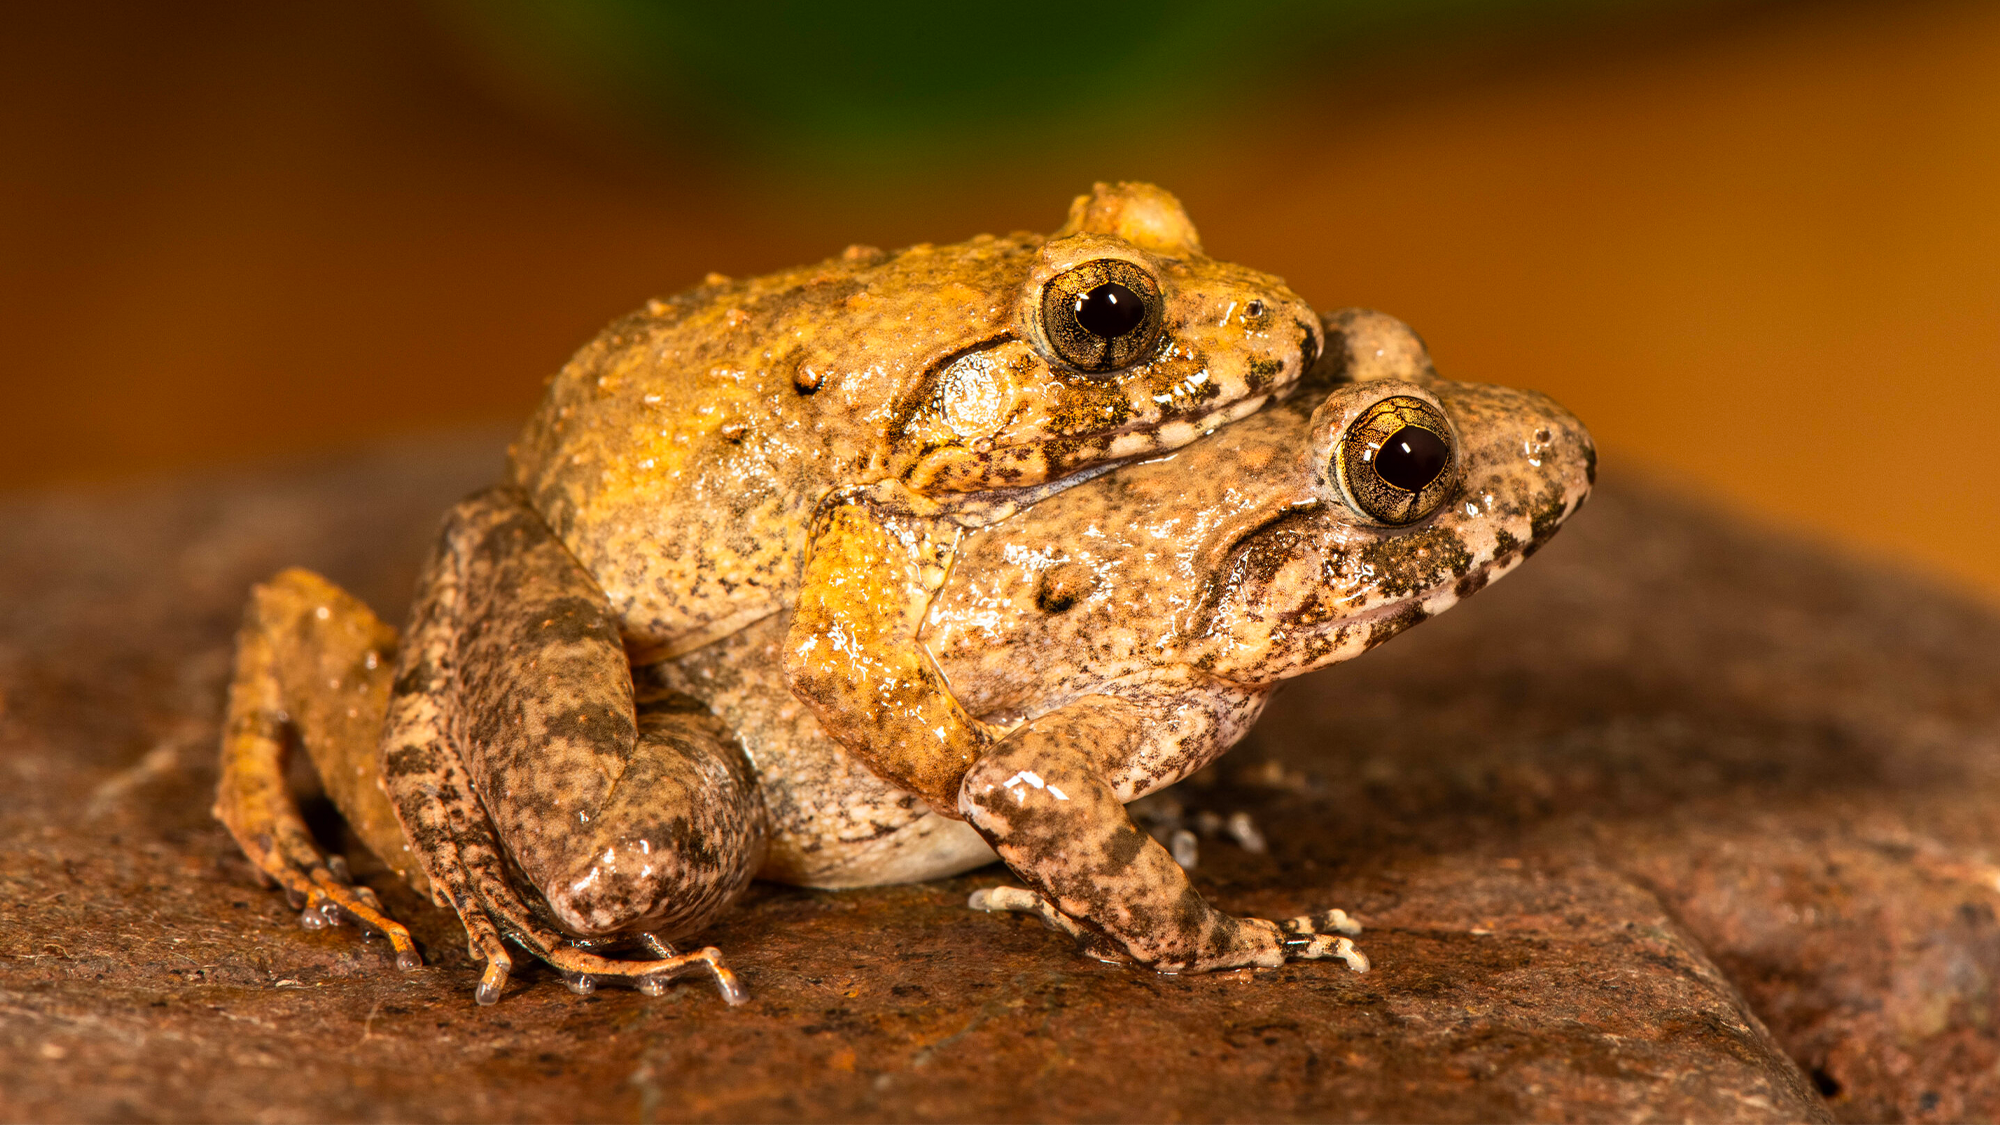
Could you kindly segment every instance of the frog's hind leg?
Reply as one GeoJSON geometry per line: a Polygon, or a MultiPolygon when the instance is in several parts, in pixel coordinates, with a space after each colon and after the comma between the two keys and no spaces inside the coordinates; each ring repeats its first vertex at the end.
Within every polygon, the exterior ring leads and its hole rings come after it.
{"type": "Polygon", "coordinates": [[[287,726],[294,730],[313,760],[329,796],[367,846],[404,877],[416,872],[388,801],[376,782],[376,748],[390,687],[397,635],[362,603],[309,570],[291,569],[254,588],[238,638],[222,750],[221,775],[214,811],[261,874],[279,884],[302,910],[301,921],[314,929],[346,917],[388,937],[400,968],[422,964],[408,931],[386,914],[372,891],[351,882],[342,856],[322,854],[303,820],[286,782],[287,726]]]}
{"type": "Polygon", "coordinates": [[[746,994],[714,946],[679,955],[653,930],[626,931],[628,926],[664,924],[682,933],[698,929],[732,902],[761,863],[764,842],[762,799],[734,735],[698,701],[673,690],[650,685],[635,691],[636,743],[626,769],[591,819],[606,827],[591,836],[599,842],[563,884],[544,888],[551,906],[572,930],[627,932],[655,959],[617,962],[590,954],[591,941],[572,941],[543,959],[563,972],[572,990],[586,994],[599,982],[626,983],[657,996],[671,977],[707,971],[728,1003],[742,1003],[746,994]],[[656,870],[634,879],[633,861],[656,870]]]}
{"type": "Polygon", "coordinates": [[[476,998],[496,1001],[512,967],[509,940],[564,973],[579,992],[613,980],[656,992],[672,976],[706,971],[731,1003],[743,994],[715,949],[620,962],[590,951],[602,939],[656,932],[667,939],[700,931],[746,887],[762,855],[764,812],[755,774],[733,734],[700,703],[672,692],[637,693],[616,620],[602,591],[518,493],[500,487],[472,497],[453,510],[422,578],[383,733],[383,777],[414,851],[430,875],[439,902],[455,907],[466,927],[473,955],[487,963],[476,998]]]}
{"type": "MultiPolygon", "coordinates": [[[[709,946],[681,955],[649,933],[612,934],[608,940],[569,937],[546,904],[527,899],[516,890],[516,868],[506,855],[454,743],[432,722],[437,715],[425,693],[415,691],[399,698],[385,735],[386,776],[417,852],[432,875],[436,903],[456,910],[467,932],[469,955],[487,964],[474,995],[481,1005],[497,1003],[514,968],[509,941],[558,970],[573,991],[587,995],[601,983],[627,984],[651,995],[661,995],[672,978],[706,972],[729,1004],[743,1003],[747,996],[719,950],[709,946]],[[648,960],[616,960],[594,950],[634,939],[653,956],[648,960]]],[[[681,705],[651,706],[639,705],[640,757],[673,764],[674,756],[659,754],[661,726],[670,726],[681,705]]],[[[661,778],[643,768],[627,771],[627,793],[657,794],[661,778]]],[[[741,804],[741,796],[720,790],[706,795],[718,805],[741,804]]],[[[601,809],[597,820],[617,823],[616,809],[601,809]]],[[[615,845],[607,861],[614,869],[606,883],[617,884],[615,845]]],[[[741,886],[720,886],[724,906],[741,886]]],[[[752,849],[748,861],[753,868],[762,851],[752,849]]],[[[704,712],[693,719],[721,726],[704,712]]],[[[712,841],[726,854],[729,840],[712,841]]],[[[662,868],[672,858],[661,849],[662,868]]],[[[577,826],[582,839],[597,839],[577,826]]]]}

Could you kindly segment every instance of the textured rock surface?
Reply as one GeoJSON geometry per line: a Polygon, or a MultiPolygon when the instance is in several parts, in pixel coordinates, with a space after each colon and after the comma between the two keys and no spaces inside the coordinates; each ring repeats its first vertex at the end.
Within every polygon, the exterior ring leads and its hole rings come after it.
{"type": "Polygon", "coordinates": [[[1207,783],[1182,789],[1189,805],[1255,812],[1273,845],[1267,856],[1208,842],[1198,877],[1212,900],[1267,916],[1341,904],[1365,920],[1369,975],[1323,963],[1213,977],[1167,978],[1084,961],[1032,921],[965,911],[968,891],[1001,881],[997,868],[937,884],[836,893],[763,886],[715,933],[753,994],[735,1011],[692,982],[655,1001],[622,991],[575,998],[546,972],[524,971],[498,1007],[472,1005],[473,971],[454,920],[357,864],[424,942],[430,965],[402,975],[350,931],[304,932],[276,893],[259,889],[208,811],[227,644],[247,583],[291,562],[316,567],[394,615],[443,505],[492,475],[492,444],[463,441],[276,477],[11,500],[0,517],[0,1035],[0,1116],[10,1119],[904,1119],[1935,1120],[2000,1117],[2000,872],[2000,620],[1947,596],[1734,527],[1617,481],[1521,574],[1379,652],[1298,685],[1207,783]]]}

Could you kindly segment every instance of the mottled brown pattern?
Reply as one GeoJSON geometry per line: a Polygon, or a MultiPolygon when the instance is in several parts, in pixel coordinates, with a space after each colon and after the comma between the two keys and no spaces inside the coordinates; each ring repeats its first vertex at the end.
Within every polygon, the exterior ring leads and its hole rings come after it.
{"type": "Polygon", "coordinates": [[[1456,601],[1472,574],[1488,580],[1519,563],[1519,546],[1558,526],[1587,493],[1588,436],[1566,411],[1532,392],[1432,380],[1418,383],[1379,379],[1331,385],[1234,424],[1187,450],[1080,485],[1001,525],[969,533],[951,583],[932,604],[922,636],[969,707],[991,721],[1017,721],[1058,697],[1184,662],[1245,688],[1261,686],[1361,651],[1377,623],[1408,625],[1414,610],[1431,617],[1456,601]],[[1464,484],[1457,496],[1428,520],[1409,528],[1384,528],[1352,513],[1323,469],[1326,440],[1308,441],[1379,397],[1405,393],[1431,396],[1457,421],[1464,484]],[[1036,604],[1044,574],[1059,570],[1086,593],[1057,613],[1036,604]],[[1031,672],[1013,657],[1020,650],[1037,653],[1031,672]]]}
{"type": "Polygon", "coordinates": [[[1034,721],[1011,733],[967,775],[961,801],[966,815],[1014,871],[1026,879],[1047,902],[1086,932],[1109,939],[1092,950],[1100,955],[1121,954],[1163,972],[1203,971],[1252,965],[1277,966],[1286,960],[1281,934],[1273,922],[1230,917],[1205,903],[1167,850],[1132,824],[1108,780],[1138,751],[1155,716],[1138,704],[1099,694],[1034,721]]]}
{"type": "Polygon", "coordinates": [[[1191,774],[1244,736],[1280,680],[1360,652],[1455,603],[1471,575],[1497,576],[1553,531],[1587,493],[1588,435],[1562,410],[1536,394],[1425,379],[1340,381],[1330,359],[1313,394],[1222,430],[1178,453],[1041,496],[1024,512],[963,522],[889,483],[844,495],[822,515],[795,614],[771,616],[693,653],[633,669],[614,605],[518,492],[496,487],[454,509],[420,584],[384,736],[383,774],[414,849],[497,976],[481,988],[489,999],[510,967],[503,937],[559,964],[576,964],[572,936],[696,933],[730,903],[753,873],[830,886],[939,877],[985,862],[996,850],[1037,892],[1001,907],[1035,910],[1109,954],[1174,971],[1277,964],[1289,957],[1363,959],[1313,915],[1279,923],[1223,915],[1203,902],[1166,850],[1137,832],[1122,805],[1191,774]],[[1329,464],[1353,427],[1387,397],[1420,402],[1457,434],[1451,473],[1467,486],[1413,527],[1386,528],[1359,513],[1329,464]],[[939,710],[947,683],[974,711],[939,710]],[[920,634],[927,650],[904,656],[896,638],[920,634]],[[895,751],[873,759],[850,748],[859,741],[895,751]]]}
{"type": "MultiPolygon", "coordinates": [[[[1590,440],[1576,420],[1539,394],[1422,378],[1412,383],[1379,371],[1374,379],[1319,384],[1323,401],[1301,397],[1213,435],[1178,454],[1073,488],[1014,519],[970,534],[953,581],[934,602],[923,634],[960,696],[992,717],[997,708],[1028,718],[969,772],[960,801],[966,816],[1052,908],[1144,964],[1174,970],[1279,963],[1287,956],[1275,925],[1218,915],[1193,893],[1164,847],[1137,834],[1120,805],[1197,770],[1241,737],[1278,681],[1366,650],[1456,603],[1475,573],[1485,582],[1519,563],[1518,541],[1538,543],[1580,504],[1589,490],[1590,440]],[[1357,512],[1327,469],[1347,428],[1389,396],[1414,396],[1442,411],[1458,436],[1454,466],[1463,484],[1414,527],[1385,528],[1357,512]],[[1057,567],[1067,588],[1089,591],[1051,608],[1041,591],[1057,567]]],[[[1315,956],[1335,955],[1304,923],[1298,935],[1315,956]]],[[[1358,319],[1386,346],[1385,317],[1358,319]]],[[[1413,341],[1387,354],[1422,355],[1413,341]]]]}
{"type": "Polygon", "coordinates": [[[617,321],[563,368],[511,452],[509,476],[601,590],[629,649],[645,661],[685,654],[801,600],[812,636],[865,635],[870,655],[897,678],[894,702],[879,702],[867,667],[832,649],[796,666],[797,687],[834,736],[872,768],[950,812],[960,773],[991,739],[957,704],[914,640],[920,609],[936,582],[910,581],[910,569],[948,570],[951,549],[930,556],[885,525],[910,512],[984,522],[1043,491],[1124,459],[1179,447],[1287,391],[1322,349],[1311,312],[1274,277],[1207,258],[1179,202],[1150,184],[1100,185],[1073,204],[1069,222],[1051,238],[1022,233],[886,253],[867,250],[749,281],[720,280],[617,321]],[[1127,366],[1083,372],[1064,360],[1048,332],[1046,295],[1080,270],[1095,276],[1107,263],[1146,284],[1151,344],[1133,341],[1127,366]]]}
{"type": "Polygon", "coordinates": [[[784,689],[781,652],[787,633],[783,619],[774,617],[686,657],[640,670],[641,682],[656,681],[702,699],[735,731],[758,774],[767,806],[770,845],[761,874],[765,878],[825,887],[857,886],[931,878],[941,871],[958,872],[993,861],[993,851],[964,823],[938,816],[915,794],[886,782],[825,734],[813,712],[784,689]]]}
{"type": "MultiPolygon", "coordinates": [[[[1276,925],[1229,920],[1202,904],[1157,843],[1146,848],[1118,806],[1192,773],[1246,733],[1278,680],[1367,649],[1457,601],[1468,577],[1491,578],[1519,562],[1518,544],[1560,523],[1588,491],[1589,439],[1573,418],[1537,394],[1431,380],[1411,384],[1384,377],[1360,383],[1321,383],[1319,403],[1303,397],[1224,430],[1166,460],[1125,468],[1045,499],[1026,512],[969,533],[950,577],[931,604],[923,637],[956,691],[983,721],[1012,732],[980,758],[960,793],[960,810],[1011,866],[1109,952],[1169,968],[1208,968],[1283,959],[1276,925]],[[1324,467],[1333,441],[1374,400],[1418,393],[1451,415],[1463,437],[1457,463],[1470,488],[1418,527],[1386,529],[1353,514],[1324,467]],[[1070,778],[1075,800],[1051,800],[1043,789],[1005,783],[1021,773],[1070,778]],[[1030,824],[1015,797],[1043,802],[1030,824]],[[1066,594],[1045,596],[1051,573],[1066,594]]],[[[772,628],[666,666],[676,686],[719,702],[758,765],[774,815],[774,849],[788,878],[846,886],[873,866],[881,879],[949,874],[980,857],[918,808],[895,800],[798,714],[782,716],[772,628]]],[[[894,676],[870,679],[883,688],[876,711],[896,704],[894,676]]],[[[793,624],[784,652],[815,635],[793,624]]],[[[1368,318],[1378,342],[1391,342],[1380,314],[1368,318]]]]}
{"type": "Polygon", "coordinates": [[[660,695],[638,710],[628,663],[600,593],[516,493],[498,488],[467,501],[449,519],[413,617],[413,637],[440,631],[453,642],[432,660],[447,674],[410,687],[453,720],[437,750],[465,762],[470,793],[430,781],[457,818],[488,818],[509,859],[564,931],[589,937],[642,929],[670,938],[702,928],[747,884],[759,857],[763,810],[754,781],[733,737],[713,717],[660,695]]]}
{"type": "Polygon", "coordinates": [[[513,449],[511,477],[603,588],[630,639],[659,652],[687,651],[787,601],[817,504],[838,489],[895,479],[936,500],[1054,480],[1101,461],[1172,448],[1198,437],[1215,413],[1295,381],[1321,344],[1293,322],[1317,323],[1276,278],[1202,257],[1189,226],[1179,242],[1133,244],[1111,233],[1130,211],[1170,209],[1170,222],[1187,224],[1173,198],[1143,185],[1099,186],[1090,225],[1068,227],[1052,240],[1028,234],[843,257],[748,281],[724,281],[652,305],[613,324],[564,368],[513,449]],[[1169,329],[1155,358],[1105,379],[1085,377],[1051,361],[1032,323],[1043,283],[1071,265],[1108,255],[1139,262],[1162,277],[1169,329]],[[1252,362],[1279,365],[1275,385],[1250,386],[1252,362]],[[812,372],[813,394],[798,393],[799,372],[812,372]],[[1254,322],[1240,314],[1254,300],[1267,312],[1254,322]]]}

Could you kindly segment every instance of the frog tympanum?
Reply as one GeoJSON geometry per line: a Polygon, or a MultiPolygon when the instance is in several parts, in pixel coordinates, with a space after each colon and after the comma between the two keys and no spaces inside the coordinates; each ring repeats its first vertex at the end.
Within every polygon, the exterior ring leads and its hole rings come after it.
{"type": "MultiPolygon", "coordinates": [[[[1436,380],[1416,339],[1389,318],[1346,312],[1327,320],[1337,346],[1305,394],[1195,440],[1162,414],[1218,426],[1241,408],[1200,411],[1165,393],[1141,423],[1136,391],[1098,417],[1098,450],[1080,454],[1060,377],[1033,357],[1038,328],[943,359],[907,401],[841,408],[842,432],[802,455],[822,494],[795,501],[773,458],[728,453],[758,426],[815,433],[795,416],[754,414],[771,389],[736,394],[747,373],[692,367],[714,394],[681,393],[675,427],[621,405],[592,422],[593,395],[618,396],[672,358],[618,326],[571,365],[513,456],[513,476],[450,514],[401,640],[357,601],[308,571],[287,571],[255,591],[239,641],[217,811],[259,868],[304,899],[308,925],[349,917],[389,935],[403,966],[419,963],[407,933],[310,838],[282,781],[286,725],[294,730],[355,833],[399,874],[458,912],[484,971],[477,998],[497,1000],[512,965],[509,940],[564,972],[579,991],[617,980],[657,993],[675,975],[705,970],[733,1001],[742,994],[715,948],[677,954],[667,943],[700,932],[757,875],[816,886],[852,886],[944,876],[1002,858],[1029,887],[982,892],[976,906],[1033,911],[1101,956],[1188,972],[1352,953],[1339,911],[1279,923],[1228,916],[1203,903],[1166,851],[1135,828],[1121,806],[1199,768],[1242,736],[1280,680],[1362,652],[1503,574],[1549,537],[1587,494],[1593,454],[1580,424],[1540,395],[1436,380]],[[990,441],[945,439],[965,357],[986,354],[1016,387],[990,441]],[[884,755],[881,730],[933,731],[930,743],[884,755]],[[952,716],[978,736],[941,772],[952,716]],[[637,943],[649,960],[606,957],[615,943],[637,943]],[[571,424],[569,469],[551,454],[571,424]],[[892,434],[855,453],[852,433],[892,434]],[[1085,475],[1142,452],[1154,459],[1085,475]]],[[[1086,232],[1101,270],[1128,293],[1145,288],[1103,249],[1114,235],[1086,232]]],[[[1303,353],[1319,350],[1318,319],[1289,336],[1303,353]]],[[[1105,283],[1095,275],[1064,307],[1085,308],[1105,283]]],[[[726,332],[726,301],[694,300],[726,332]]],[[[1106,191],[1076,208],[1086,227],[1106,191]]],[[[1240,405],[1283,389],[1266,381],[1240,405]]],[[[644,406],[669,392],[632,390],[644,406]]]]}

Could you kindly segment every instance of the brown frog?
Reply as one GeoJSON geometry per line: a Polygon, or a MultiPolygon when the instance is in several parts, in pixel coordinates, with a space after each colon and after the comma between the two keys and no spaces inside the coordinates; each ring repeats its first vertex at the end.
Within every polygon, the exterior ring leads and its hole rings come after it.
{"type": "MultiPolygon", "coordinates": [[[[338,804],[370,847],[421,886],[428,850],[454,848],[473,878],[427,884],[450,902],[474,896],[484,907],[467,918],[476,953],[489,960],[478,998],[496,1000],[511,962],[472,927],[496,916],[508,937],[564,970],[579,991],[616,978],[655,992],[680,972],[711,971],[731,999],[741,995],[715,949],[677,955],[660,943],[700,931],[754,874],[811,885],[848,886],[938,877],[1002,858],[1029,887],[982,891],[974,906],[1031,911],[1102,956],[1181,972],[1336,956],[1361,965],[1340,911],[1279,922],[1230,916],[1202,902],[1168,852],[1132,824],[1123,805],[1189,774],[1240,738],[1281,680],[1364,651],[1483,587],[1544,544],[1587,495],[1595,457],[1581,424],[1546,397],[1436,379],[1416,337],[1386,316],[1349,312],[1327,320],[1335,346],[1308,394],[1227,427],[1176,453],[1095,478],[959,538],[956,565],[924,609],[917,641],[975,719],[1000,733],[963,775],[951,810],[916,798],[848,750],[787,688],[797,623],[775,614],[697,650],[634,668],[581,571],[560,582],[517,560],[563,551],[547,532],[497,518],[461,530],[462,617],[474,627],[448,650],[455,685],[440,693],[390,692],[394,633],[325,581],[294,571],[258,591],[243,644],[264,673],[238,680],[230,737],[261,733],[281,696],[338,804]],[[472,780],[484,806],[462,807],[449,787],[392,806],[394,753],[377,760],[371,733],[411,700],[439,702],[426,721],[487,753],[472,780]],[[536,881],[531,864],[550,851],[593,857],[571,885],[536,881]],[[655,961],[615,961],[589,946],[624,935],[650,945],[655,961]]],[[[343,910],[407,943],[362,892],[322,864],[305,918],[320,925],[343,910]]]]}
{"type": "MultiPolygon", "coordinates": [[[[958,536],[1121,461],[1173,449],[1288,392],[1323,345],[1317,318],[1274,277],[1207,258],[1179,202],[1151,184],[1116,184],[1077,198],[1062,229],[886,253],[856,246],[832,261],[738,283],[722,277],[617,321],[560,371],[511,453],[505,482],[455,507],[420,585],[382,737],[382,775],[429,879],[462,916],[482,957],[505,965],[501,934],[520,930],[482,891],[506,863],[520,868],[572,932],[591,927],[617,856],[596,841],[623,837],[625,811],[598,806],[625,775],[617,764],[576,774],[546,768],[550,744],[633,738],[633,707],[610,697],[577,710],[509,690],[538,629],[610,638],[637,664],[673,659],[787,610],[794,635],[783,674],[836,740],[874,772],[952,816],[960,777],[996,735],[959,705],[915,638],[924,608],[951,566],[958,536]],[[558,807],[577,809],[590,830],[553,837],[532,823],[558,807]],[[531,591],[561,591],[563,616],[541,617],[531,591]]],[[[334,879],[291,822],[277,769],[280,720],[312,705],[289,696],[271,662],[278,635],[301,628],[265,596],[240,647],[227,778],[217,809],[259,868],[294,892],[355,912],[374,909],[334,879]]],[[[712,768],[731,770],[742,754],[731,732],[713,725],[676,736],[707,743],[712,768]]],[[[608,678],[575,698],[631,691],[625,664],[563,673],[608,678]]]]}

